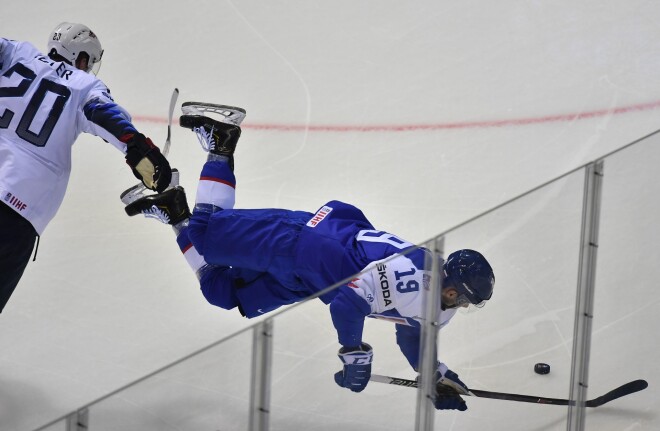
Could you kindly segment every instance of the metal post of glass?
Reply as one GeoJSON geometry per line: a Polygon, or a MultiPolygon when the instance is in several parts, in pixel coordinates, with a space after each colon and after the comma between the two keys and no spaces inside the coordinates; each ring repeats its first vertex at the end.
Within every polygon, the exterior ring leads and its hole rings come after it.
{"type": "Polygon", "coordinates": [[[271,386],[271,376],[273,341],[273,324],[272,319],[268,319],[257,325],[253,330],[253,346],[251,379],[249,431],[265,431],[269,429],[270,400],[271,386]]]}
{"type": "Polygon", "coordinates": [[[87,431],[89,428],[89,410],[85,407],[74,412],[67,416],[66,421],[66,431],[87,431]]]}
{"type": "Polygon", "coordinates": [[[591,341],[591,332],[593,316],[593,303],[595,283],[598,238],[603,170],[603,160],[592,162],[586,167],[580,248],[580,257],[578,277],[578,285],[576,297],[575,321],[572,356],[571,373],[570,403],[568,410],[567,431],[579,431],[584,429],[585,419],[585,403],[587,399],[589,360],[591,341]]]}
{"type": "Polygon", "coordinates": [[[444,254],[444,237],[438,237],[431,243],[429,256],[425,263],[425,270],[430,271],[431,277],[430,282],[421,286],[424,300],[423,320],[421,325],[420,360],[419,368],[420,374],[420,382],[417,394],[416,431],[429,431],[433,429],[435,414],[435,410],[433,402],[435,397],[435,382],[434,378],[437,367],[437,348],[441,294],[441,290],[443,275],[442,266],[444,254]]]}

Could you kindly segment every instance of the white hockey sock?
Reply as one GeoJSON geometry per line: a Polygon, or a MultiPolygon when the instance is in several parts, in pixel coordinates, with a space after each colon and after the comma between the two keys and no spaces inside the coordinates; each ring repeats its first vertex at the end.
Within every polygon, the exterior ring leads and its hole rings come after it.
{"type": "Polygon", "coordinates": [[[195,205],[207,206],[210,205],[224,209],[233,209],[235,202],[235,192],[236,180],[234,174],[227,161],[209,160],[204,165],[201,171],[196,196],[195,205]]]}
{"type": "Polygon", "coordinates": [[[204,269],[209,266],[204,259],[191,244],[185,250],[181,250],[187,262],[191,268],[195,273],[198,279],[201,278],[201,273],[202,275],[204,269]]]}
{"type": "Polygon", "coordinates": [[[198,185],[195,202],[196,205],[201,204],[211,205],[225,209],[233,209],[235,202],[235,189],[233,185],[220,179],[215,178],[201,177],[198,185]]]}

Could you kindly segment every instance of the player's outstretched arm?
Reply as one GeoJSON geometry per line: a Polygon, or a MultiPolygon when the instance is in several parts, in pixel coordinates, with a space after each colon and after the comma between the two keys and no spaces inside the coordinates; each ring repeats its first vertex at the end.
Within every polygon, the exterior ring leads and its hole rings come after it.
{"type": "Polygon", "coordinates": [[[362,341],[362,335],[365,317],[371,313],[371,308],[362,297],[354,293],[352,289],[346,286],[342,286],[330,304],[330,310],[333,323],[338,334],[338,340],[343,347],[339,350],[338,355],[343,364],[343,369],[335,374],[335,381],[339,386],[349,389],[354,392],[361,392],[366,386],[371,375],[371,365],[373,358],[373,351],[370,345],[362,341]]]}
{"type": "Polygon", "coordinates": [[[101,137],[125,152],[127,162],[137,179],[142,181],[145,186],[160,193],[168,187],[172,177],[171,168],[167,160],[158,147],[154,145],[151,139],[138,132],[131,122],[131,118],[127,111],[113,101],[107,92],[101,91],[104,87],[100,83],[92,92],[92,99],[84,105],[83,113],[88,122],[85,131],[101,137]]]}
{"type": "MultiPolygon", "coordinates": [[[[439,362],[435,377],[437,393],[434,402],[435,409],[444,410],[452,409],[462,411],[466,410],[467,406],[460,394],[467,394],[469,390],[465,384],[459,379],[457,374],[449,369],[444,363],[439,362]]],[[[397,324],[396,327],[396,340],[402,352],[414,370],[418,371],[419,361],[420,328],[397,324]]]]}
{"type": "Polygon", "coordinates": [[[420,327],[416,327],[399,324],[396,324],[396,341],[401,351],[406,358],[413,369],[417,371],[419,364],[420,327]]]}
{"type": "Polygon", "coordinates": [[[343,346],[359,346],[362,341],[362,336],[365,317],[371,313],[371,309],[367,302],[359,296],[353,293],[351,288],[346,286],[342,286],[335,297],[330,304],[330,311],[333,324],[337,332],[339,343],[343,346]]]}

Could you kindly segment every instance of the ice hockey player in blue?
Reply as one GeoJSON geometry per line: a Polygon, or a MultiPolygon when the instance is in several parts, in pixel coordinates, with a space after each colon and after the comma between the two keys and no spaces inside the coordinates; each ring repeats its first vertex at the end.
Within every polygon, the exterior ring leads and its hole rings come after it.
{"type": "MultiPolygon", "coordinates": [[[[25,270],[37,238],[55,215],[64,198],[71,170],[73,144],[81,133],[89,133],[100,137],[121,151],[135,176],[151,190],[162,191],[170,184],[171,170],[168,162],[155,145],[132,125],[130,115],[112,99],[107,86],[93,74],[100,64],[103,50],[97,36],[85,25],[65,22],[60,24],[49,34],[47,54],[42,53],[30,43],[0,38],[0,313],[10,298],[25,270]]],[[[97,182],[104,178],[92,178],[97,182]]]]}
{"type": "MultiPolygon", "coordinates": [[[[349,280],[346,284],[319,297],[329,308],[341,348],[338,354],[344,368],[335,375],[336,384],[356,392],[362,391],[369,381],[373,356],[372,347],[361,339],[365,317],[382,318],[396,323],[396,342],[414,370],[419,368],[420,321],[423,285],[429,283],[429,272],[424,270],[426,251],[389,233],[376,229],[357,207],[338,201],[328,202],[314,213],[281,209],[234,209],[236,180],[233,170],[233,153],[241,133],[240,125],[245,116],[245,110],[235,107],[194,102],[183,103],[180,125],[195,131],[203,147],[209,154],[201,172],[194,208],[190,213],[183,188],[175,186],[162,193],[137,197],[125,207],[128,215],[144,214],[172,225],[177,236],[178,246],[197,275],[205,298],[212,304],[228,310],[236,308],[247,318],[256,317],[285,305],[300,301],[344,280],[349,280]],[[207,113],[220,114],[220,121],[207,117],[207,113]]],[[[481,306],[492,297],[495,276],[487,260],[478,251],[463,249],[450,254],[444,265],[445,279],[441,294],[442,302],[441,325],[445,325],[460,307],[481,306]]],[[[440,361],[435,379],[451,389],[437,392],[435,408],[465,410],[468,406],[459,394],[467,394],[467,388],[455,373],[440,361]]]]}

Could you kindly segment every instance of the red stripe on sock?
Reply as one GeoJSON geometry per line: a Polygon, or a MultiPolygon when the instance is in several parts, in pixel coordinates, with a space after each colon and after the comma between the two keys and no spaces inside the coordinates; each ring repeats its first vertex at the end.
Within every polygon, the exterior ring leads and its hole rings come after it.
{"type": "Polygon", "coordinates": [[[185,246],[185,247],[181,249],[182,254],[184,254],[192,247],[192,243],[189,243],[189,244],[185,246]]]}
{"type": "Polygon", "coordinates": [[[231,188],[235,188],[235,184],[233,184],[230,182],[218,178],[212,177],[201,176],[200,179],[200,181],[204,180],[205,181],[211,181],[221,183],[230,186],[231,188]]]}

